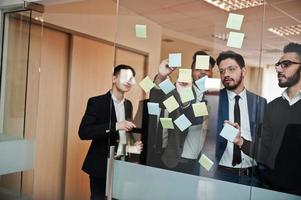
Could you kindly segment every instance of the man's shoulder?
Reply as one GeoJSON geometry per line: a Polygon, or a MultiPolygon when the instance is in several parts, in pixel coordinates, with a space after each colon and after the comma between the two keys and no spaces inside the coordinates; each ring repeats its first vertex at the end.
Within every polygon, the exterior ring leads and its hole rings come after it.
{"type": "Polygon", "coordinates": [[[99,96],[94,96],[89,98],[89,101],[95,102],[96,100],[96,102],[99,101],[103,101],[109,98],[110,98],[110,94],[108,91],[106,94],[98,95],[99,96]]]}
{"type": "Polygon", "coordinates": [[[283,102],[283,98],[282,97],[278,97],[276,98],[267,104],[269,105],[269,106],[281,103],[283,102]]]}
{"type": "Polygon", "coordinates": [[[267,100],[263,97],[252,92],[247,90],[247,94],[258,99],[262,101],[266,101],[267,100]]]}

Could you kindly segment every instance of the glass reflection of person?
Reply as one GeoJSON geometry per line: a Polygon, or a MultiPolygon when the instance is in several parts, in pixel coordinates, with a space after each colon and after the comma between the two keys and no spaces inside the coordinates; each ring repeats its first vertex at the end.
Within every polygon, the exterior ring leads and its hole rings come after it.
{"type": "Polygon", "coordinates": [[[278,85],[282,88],[286,88],[280,97],[276,98],[268,104],[264,120],[260,149],[259,150],[259,160],[267,167],[263,174],[264,176],[264,184],[272,189],[301,195],[301,122],[301,44],[295,43],[290,43],[284,47],[282,56],[275,65],[278,79],[278,85]]]}
{"type": "MultiPolygon", "coordinates": [[[[90,182],[91,200],[96,200],[105,199],[106,176],[107,166],[108,147],[112,145],[117,147],[117,156],[124,154],[124,147],[127,143],[127,133],[137,126],[127,119],[132,119],[132,105],[130,101],[124,98],[124,94],[130,90],[135,82],[135,71],[131,66],[125,65],[119,65],[114,68],[112,83],[112,89],[103,95],[92,97],[88,100],[87,108],[81,122],[79,130],[79,135],[82,140],[92,140],[91,144],[83,165],[82,170],[89,174],[90,178],[90,182]]],[[[142,143],[138,140],[134,145],[140,152],[142,148],[142,143]]]]}
{"type": "MultiPolygon", "coordinates": [[[[162,149],[159,157],[161,165],[160,167],[180,172],[198,175],[199,171],[196,167],[198,162],[197,161],[204,144],[206,136],[207,122],[207,117],[201,117],[195,118],[192,109],[192,103],[204,101],[204,97],[203,94],[194,83],[178,82],[177,80],[176,85],[176,89],[167,95],[164,94],[163,91],[158,88],[152,89],[150,95],[150,101],[161,103],[170,96],[173,95],[181,106],[176,110],[169,114],[167,112],[161,111],[160,117],[170,117],[174,120],[175,119],[184,113],[187,118],[192,122],[192,126],[182,132],[175,127],[175,129],[166,129],[158,128],[158,126],[150,126],[153,127],[157,127],[156,134],[160,141],[155,146],[162,149]],[[194,96],[194,100],[188,102],[182,103],[178,91],[179,90],[187,87],[192,88],[194,96]]],[[[215,64],[215,60],[210,56],[209,69],[195,69],[197,55],[209,55],[203,51],[197,51],[193,56],[193,61],[191,65],[193,82],[205,76],[212,77],[212,70],[215,64]]],[[[168,65],[168,60],[163,60],[159,67],[159,71],[155,78],[154,82],[158,85],[165,80],[169,78],[172,72],[176,69],[168,65]]],[[[162,104],[160,108],[165,108],[162,104]]]]}
{"type": "Polygon", "coordinates": [[[225,88],[220,91],[219,99],[218,120],[216,138],[216,161],[218,164],[215,174],[215,178],[227,181],[250,185],[251,181],[252,170],[256,163],[254,160],[254,151],[253,151],[256,139],[257,128],[259,124],[262,124],[264,109],[267,103],[265,99],[249,91],[245,88],[244,81],[247,71],[243,57],[238,53],[231,51],[226,51],[221,53],[220,53],[217,59],[217,63],[221,78],[222,83],[225,88]],[[224,126],[224,123],[228,123],[241,130],[233,141],[227,141],[226,139],[219,135],[224,126]]]}

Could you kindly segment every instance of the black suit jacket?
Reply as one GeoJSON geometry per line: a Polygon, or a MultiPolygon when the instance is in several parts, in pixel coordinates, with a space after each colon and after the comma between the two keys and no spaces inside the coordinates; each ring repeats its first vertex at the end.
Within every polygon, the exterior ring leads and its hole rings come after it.
{"type": "MultiPolygon", "coordinates": [[[[92,140],[91,144],[83,164],[82,170],[92,176],[101,178],[105,178],[106,176],[107,159],[109,152],[109,146],[115,145],[115,150],[117,150],[119,138],[119,134],[116,130],[116,117],[114,105],[110,91],[104,95],[97,96],[95,97],[91,97],[88,101],[86,110],[81,122],[79,129],[79,137],[83,140],[92,140]]],[[[132,119],[132,106],[131,101],[125,100],[124,104],[125,110],[125,119],[132,119]]]]}

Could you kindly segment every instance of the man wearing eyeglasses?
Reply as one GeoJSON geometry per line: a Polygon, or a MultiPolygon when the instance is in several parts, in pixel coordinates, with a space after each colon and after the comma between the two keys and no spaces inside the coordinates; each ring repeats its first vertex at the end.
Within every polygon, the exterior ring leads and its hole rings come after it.
{"type": "Polygon", "coordinates": [[[268,104],[264,120],[263,129],[259,151],[259,161],[265,165],[266,169],[263,174],[264,176],[264,184],[275,190],[301,195],[301,155],[300,157],[301,149],[301,77],[301,44],[295,43],[290,43],[284,47],[283,54],[280,59],[275,65],[278,79],[278,85],[282,88],[286,88],[282,95],[272,101],[268,104]]]}
{"type": "MultiPolygon", "coordinates": [[[[248,91],[245,87],[244,83],[244,79],[246,75],[246,69],[243,57],[238,53],[231,51],[227,51],[219,54],[217,61],[222,83],[225,88],[220,91],[218,114],[218,120],[216,140],[216,160],[218,164],[217,169],[215,172],[215,178],[226,181],[234,182],[248,185],[252,184],[256,184],[255,178],[253,183],[251,183],[252,168],[257,165],[254,159],[254,145],[255,143],[257,130],[263,119],[264,109],[266,103],[265,99],[248,91]],[[239,131],[235,138],[231,141],[224,138],[220,134],[226,124],[233,126],[239,130],[239,131]]],[[[230,132],[226,130],[226,134],[230,135],[230,132]]]]}

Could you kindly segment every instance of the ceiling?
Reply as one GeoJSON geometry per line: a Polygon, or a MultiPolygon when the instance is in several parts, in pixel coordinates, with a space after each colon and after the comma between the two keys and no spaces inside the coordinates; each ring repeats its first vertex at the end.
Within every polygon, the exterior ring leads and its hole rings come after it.
{"type": "MultiPolygon", "coordinates": [[[[129,9],[161,25],[166,30],[171,30],[195,37],[199,41],[207,41],[202,44],[198,44],[201,48],[209,50],[210,53],[216,55],[221,51],[229,49],[226,45],[226,41],[214,38],[213,35],[220,33],[229,33],[230,30],[225,28],[226,23],[229,12],[223,10],[208,3],[203,0],[119,0],[120,5],[129,9]]],[[[281,37],[270,32],[266,29],[273,27],[295,25],[301,24],[301,0],[266,0],[266,5],[233,11],[231,12],[244,15],[244,19],[242,27],[240,31],[245,33],[243,45],[241,49],[231,49],[239,52],[255,66],[260,64],[259,58],[262,57],[260,66],[265,66],[274,63],[279,58],[283,46],[290,42],[301,42],[301,34],[287,37],[281,37]],[[262,46],[262,55],[260,52],[262,46]]],[[[168,35],[163,35],[165,39],[172,39],[174,42],[165,45],[177,45],[177,38],[173,38],[168,35]]]]}

